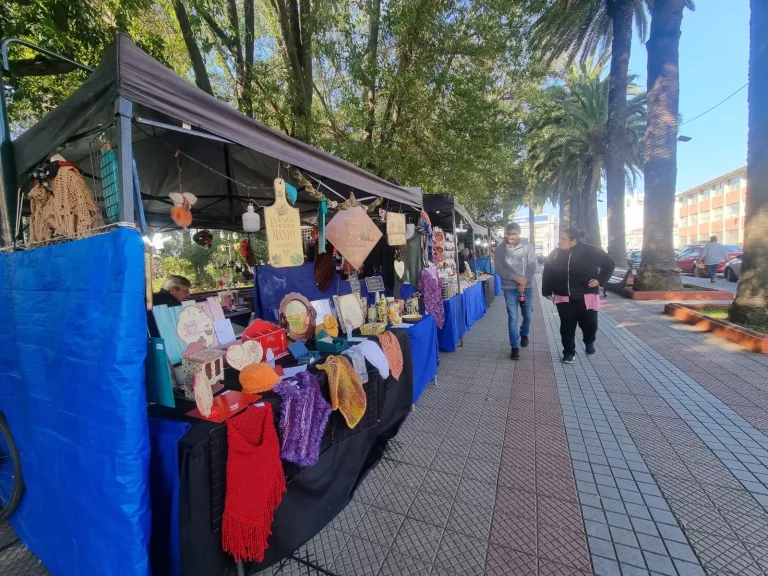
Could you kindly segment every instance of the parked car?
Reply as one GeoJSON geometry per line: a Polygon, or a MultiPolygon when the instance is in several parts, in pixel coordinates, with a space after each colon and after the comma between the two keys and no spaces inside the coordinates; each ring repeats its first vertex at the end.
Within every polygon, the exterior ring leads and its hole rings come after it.
{"type": "Polygon", "coordinates": [[[641,263],[642,254],[642,250],[632,250],[627,253],[627,259],[633,270],[637,270],[641,263]]]}
{"type": "MultiPolygon", "coordinates": [[[[676,266],[684,273],[690,273],[697,277],[705,275],[699,268],[698,263],[704,245],[694,245],[682,250],[676,261],[676,266]]],[[[725,261],[729,261],[742,255],[742,249],[735,245],[723,245],[727,255],[725,261]]],[[[721,262],[715,271],[719,274],[724,273],[726,262],[721,262]]]]}
{"type": "Polygon", "coordinates": [[[737,282],[740,276],[741,268],[741,257],[737,257],[726,263],[725,268],[724,274],[728,281],[733,282],[737,282]]]}

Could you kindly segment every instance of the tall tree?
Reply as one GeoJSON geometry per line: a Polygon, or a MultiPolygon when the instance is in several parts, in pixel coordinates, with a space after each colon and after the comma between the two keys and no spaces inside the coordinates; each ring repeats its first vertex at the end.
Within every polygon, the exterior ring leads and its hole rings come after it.
{"type": "Polygon", "coordinates": [[[606,187],[608,207],[608,251],[617,261],[623,261],[626,255],[624,203],[625,189],[625,134],[627,119],[628,64],[630,56],[633,18],[641,39],[645,38],[647,26],[646,0],[530,0],[529,5],[537,16],[533,27],[532,44],[536,52],[544,55],[550,62],[558,57],[565,56],[571,62],[577,55],[584,61],[598,51],[604,51],[610,46],[611,59],[607,130],[608,147],[604,158],[606,187]]]}
{"type": "Polygon", "coordinates": [[[673,232],[677,167],[676,157],[677,147],[679,100],[679,45],[685,0],[655,0],[652,11],[650,37],[647,46],[648,117],[646,133],[644,182],[645,188],[643,247],[642,262],[634,281],[634,289],[639,291],[670,290],[682,289],[680,271],[676,268],[673,232]]]}
{"type": "MultiPolygon", "coordinates": [[[[607,129],[608,119],[609,81],[603,77],[604,62],[589,63],[570,67],[563,84],[554,84],[544,91],[551,97],[551,104],[534,111],[530,129],[531,154],[544,181],[549,180],[554,191],[559,191],[562,214],[563,226],[570,225],[586,230],[588,242],[597,245],[601,243],[597,205],[598,197],[606,168],[606,159],[611,140],[607,129]]],[[[625,148],[623,178],[635,180],[642,162],[643,134],[645,130],[645,96],[637,93],[635,86],[630,83],[630,90],[633,94],[628,102],[627,119],[624,134],[625,148]]]]}
{"type": "Polygon", "coordinates": [[[746,203],[746,221],[745,240],[741,274],[735,299],[729,310],[729,320],[747,324],[768,324],[768,37],[765,32],[768,28],[768,4],[760,0],[751,0],[750,36],[749,89],[748,180],[748,191],[746,203]]]}

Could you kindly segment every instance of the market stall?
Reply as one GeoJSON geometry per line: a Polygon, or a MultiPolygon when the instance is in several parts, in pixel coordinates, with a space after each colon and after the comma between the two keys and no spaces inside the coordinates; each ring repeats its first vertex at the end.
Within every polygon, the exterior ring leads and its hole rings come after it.
{"type": "Polygon", "coordinates": [[[0,286],[18,304],[0,309],[0,339],[8,368],[0,377],[0,405],[22,450],[28,492],[11,522],[24,543],[56,574],[107,574],[120,565],[130,574],[212,574],[235,559],[270,565],[309,539],[343,508],[438,368],[437,326],[445,322],[429,216],[420,211],[421,192],[402,188],[249,119],[182,80],[121,35],[80,89],[13,143],[22,198],[15,239],[24,238],[27,250],[0,255],[0,286]],[[150,310],[160,337],[147,340],[148,247],[137,230],[184,228],[259,231],[252,215],[264,221],[270,265],[255,267],[254,320],[237,340],[217,294],[150,310]],[[39,201],[60,197],[74,191],[89,221],[73,217],[78,229],[63,230],[49,217],[62,209],[39,201]],[[308,264],[299,223],[311,225],[319,232],[314,263],[308,264]],[[259,465],[249,456],[254,426],[262,430],[259,465]],[[290,420],[310,413],[310,426],[290,420]],[[270,531],[268,542],[251,542],[270,531]],[[311,412],[295,408],[312,401],[311,412]],[[392,289],[385,283],[394,270],[392,289]]]}

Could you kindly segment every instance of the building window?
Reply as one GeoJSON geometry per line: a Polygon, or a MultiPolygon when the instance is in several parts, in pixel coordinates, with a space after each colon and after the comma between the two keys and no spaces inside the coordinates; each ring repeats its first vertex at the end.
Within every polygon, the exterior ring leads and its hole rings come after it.
{"type": "Polygon", "coordinates": [[[718,207],[720,208],[716,208],[711,211],[711,220],[714,222],[722,220],[723,216],[723,207],[718,207]]]}
{"type": "Polygon", "coordinates": [[[729,184],[729,188],[731,192],[736,191],[740,191],[741,187],[741,178],[734,178],[730,180],[729,184]]]}
{"type": "Polygon", "coordinates": [[[692,194],[692,195],[688,197],[688,203],[689,205],[693,205],[697,204],[697,196],[696,194],[692,194]]]}
{"type": "Polygon", "coordinates": [[[679,241],[680,245],[686,245],[688,242],[688,238],[685,236],[680,236],[680,240],[679,241]]]}
{"type": "Polygon", "coordinates": [[[728,244],[738,244],[738,230],[728,230],[725,231],[723,243],[728,244]]]}
{"type": "Polygon", "coordinates": [[[699,223],[701,224],[705,224],[709,223],[710,219],[710,213],[708,212],[701,212],[699,216],[699,223]]]}
{"type": "Polygon", "coordinates": [[[709,200],[710,195],[710,191],[711,190],[707,189],[706,190],[702,190],[699,194],[699,202],[705,201],[709,200]]]}
{"type": "Polygon", "coordinates": [[[682,217],[680,220],[680,226],[683,227],[687,227],[688,225],[688,217],[682,217]]]}
{"type": "Polygon", "coordinates": [[[739,211],[740,207],[739,203],[735,203],[735,204],[728,205],[726,208],[726,217],[729,218],[738,217],[739,215],[739,211]]]}
{"type": "Polygon", "coordinates": [[[698,224],[698,214],[693,214],[695,215],[691,215],[690,218],[689,223],[690,221],[690,226],[697,226],[698,224]]]}
{"type": "Polygon", "coordinates": [[[711,195],[712,199],[723,195],[723,190],[722,186],[717,186],[712,189],[711,195]]]}

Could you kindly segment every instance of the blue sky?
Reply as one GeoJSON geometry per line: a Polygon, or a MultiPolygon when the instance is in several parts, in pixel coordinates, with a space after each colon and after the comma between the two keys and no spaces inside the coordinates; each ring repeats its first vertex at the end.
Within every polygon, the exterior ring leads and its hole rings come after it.
{"type": "MultiPolygon", "coordinates": [[[[684,122],[712,107],[748,81],[749,20],[749,0],[698,0],[695,12],[685,11],[680,44],[680,111],[684,122]]],[[[683,191],[746,164],[747,142],[747,88],[704,116],[680,127],[680,134],[692,137],[692,141],[678,144],[678,164],[677,191],[683,191]]],[[[644,44],[634,37],[630,62],[630,72],[639,75],[637,83],[644,87],[647,81],[646,52],[644,44]]],[[[605,201],[598,204],[600,215],[604,217],[606,210],[605,201]]],[[[554,211],[553,207],[547,205],[546,212],[554,211]]],[[[527,209],[519,214],[527,214],[527,209]]]]}

